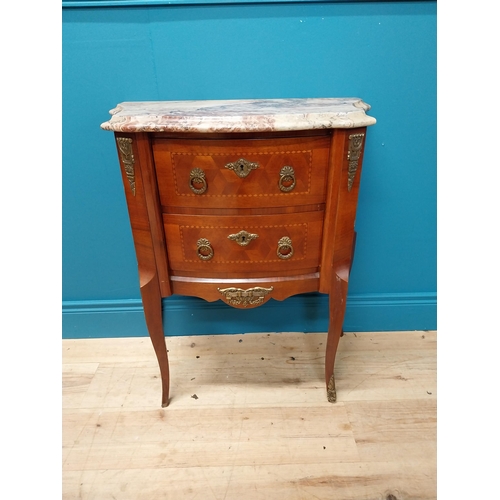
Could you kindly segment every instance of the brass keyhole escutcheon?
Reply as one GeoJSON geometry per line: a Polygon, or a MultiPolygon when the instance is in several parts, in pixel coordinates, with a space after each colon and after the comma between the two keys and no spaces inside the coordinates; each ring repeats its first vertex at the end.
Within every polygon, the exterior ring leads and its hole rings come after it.
{"type": "Polygon", "coordinates": [[[214,252],[212,247],[208,239],[204,238],[202,238],[197,241],[197,254],[200,259],[206,261],[212,259],[214,255],[214,252]]]}
{"type": "Polygon", "coordinates": [[[278,243],[277,254],[279,258],[285,260],[290,259],[293,255],[294,252],[291,239],[288,237],[282,237],[279,241],[278,243]]]}
{"type": "Polygon", "coordinates": [[[225,168],[229,169],[235,172],[238,177],[243,178],[247,177],[251,171],[256,169],[259,167],[259,163],[251,162],[241,157],[238,161],[229,163],[225,165],[225,168]]]}
{"type": "Polygon", "coordinates": [[[246,246],[253,240],[257,238],[258,238],[258,234],[250,233],[246,231],[243,230],[235,234],[230,234],[227,238],[233,241],[234,241],[241,246],[246,246]]]}

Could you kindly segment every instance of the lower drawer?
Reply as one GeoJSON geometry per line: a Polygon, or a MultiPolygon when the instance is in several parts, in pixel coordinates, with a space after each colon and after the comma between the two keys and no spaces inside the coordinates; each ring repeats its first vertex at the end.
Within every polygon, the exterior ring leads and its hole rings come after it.
{"type": "Polygon", "coordinates": [[[172,275],[186,273],[187,276],[211,277],[216,276],[234,277],[264,275],[269,274],[287,276],[298,270],[317,271],[320,261],[321,241],[324,211],[271,215],[243,216],[204,216],[163,214],[169,264],[172,275]]]}

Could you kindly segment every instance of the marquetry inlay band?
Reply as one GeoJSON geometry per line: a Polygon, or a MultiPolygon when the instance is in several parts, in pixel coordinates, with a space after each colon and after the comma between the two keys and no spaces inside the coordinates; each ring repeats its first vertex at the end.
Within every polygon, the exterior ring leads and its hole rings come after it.
{"type": "Polygon", "coordinates": [[[353,134],[349,136],[349,145],[348,149],[347,158],[349,162],[348,169],[348,190],[349,192],[352,188],[362,150],[364,134],[353,134]]]}
{"type": "Polygon", "coordinates": [[[262,304],[266,296],[273,291],[274,287],[267,288],[259,287],[255,287],[247,289],[244,289],[233,287],[222,289],[218,287],[218,290],[227,302],[230,305],[244,307],[255,307],[262,304]]]}
{"type": "Polygon", "coordinates": [[[132,143],[132,138],[118,137],[117,142],[121,160],[125,170],[126,175],[130,185],[132,193],[135,197],[135,173],[134,169],[135,159],[133,154],[132,143]]]}

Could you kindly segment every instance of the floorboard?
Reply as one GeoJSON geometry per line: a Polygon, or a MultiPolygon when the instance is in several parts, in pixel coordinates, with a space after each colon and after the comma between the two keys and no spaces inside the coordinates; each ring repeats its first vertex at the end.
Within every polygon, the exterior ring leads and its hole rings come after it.
{"type": "Polygon", "coordinates": [[[347,333],[341,338],[336,364],[337,404],[327,403],[323,375],[326,334],[283,333],[201,336],[167,338],[171,376],[171,398],[169,408],[160,408],[160,380],[155,356],[148,338],[62,340],[63,425],[63,499],[106,500],[204,499],[229,500],[253,499],[404,500],[436,499],[436,331],[347,333]]]}

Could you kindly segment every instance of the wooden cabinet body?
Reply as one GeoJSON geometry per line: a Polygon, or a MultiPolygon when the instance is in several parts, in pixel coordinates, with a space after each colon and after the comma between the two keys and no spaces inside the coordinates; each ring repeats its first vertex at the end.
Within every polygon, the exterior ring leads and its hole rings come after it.
{"type": "Polygon", "coordinates": [[[256,307],[271,299],[282,300],[295,294],[317,292],[329,294],[329,326],[325,362],[325,380],[328,401],[335,402],[334,363],[345,311],[348,282],[355,241],[354,227],[366,129],[376,121],[365,113],[370,107],[358,99],[306,99],[122,103],[111,111],[112,119],[100,126],[115,135],[137,258],[141,292],[147,326],[158,359],[162,380],[162,406],[167,406],[169,397],[169,369],[163,326],[161,299],[174,294],[199,297],[209,301],[221,300],[236,308],[256,307]]]}

